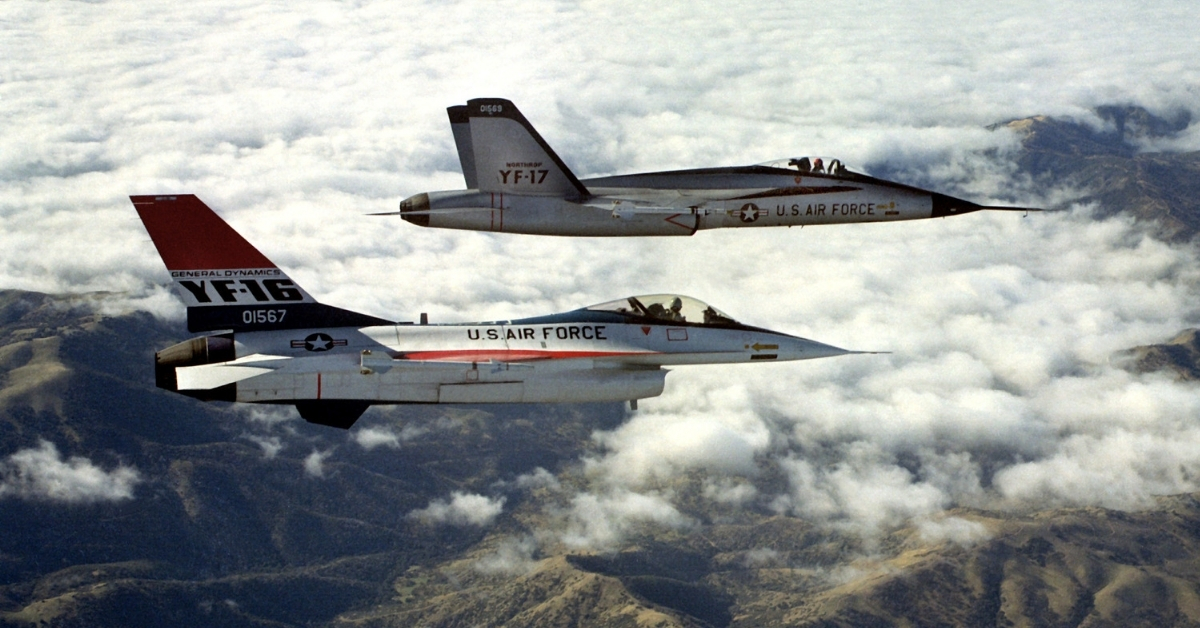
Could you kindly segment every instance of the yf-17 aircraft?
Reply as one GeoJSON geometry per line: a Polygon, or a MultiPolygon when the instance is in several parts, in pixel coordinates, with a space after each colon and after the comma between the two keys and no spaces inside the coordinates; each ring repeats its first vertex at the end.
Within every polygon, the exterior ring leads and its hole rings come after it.
{"type": "Polygon", "coordinates": [[[414,403],[510,403],[635,401],[662,394],[669,365],[799,360],[860,353],[741,323],[713,307],[689,297],[665,294],[625,298],[564,313],[516,320],[453,324],[395,322],[319,303],[194,195],[130,197],[187,307],[189,332],[222,332],[185,341],[155,353],[156,385],[199,399],[274,404],[294,404],[306,421],[348,429],[370,405],[414,403]]]}
{"type": "Polygon", "coordinates": [[[467,190],[420,193],[402,201],[397,215],[419,226],[485,231],[568,236],[689,236],[702,229],[898,221],[951,216],[982,210],[1041,211],[1033,208],[988,206],[850,171],[836,159],[826,163],[820,158],[785,159],[752,166],[695,169],[578,179],[514,105],[506,99],[486,98],[447,108],[467,190]]]}

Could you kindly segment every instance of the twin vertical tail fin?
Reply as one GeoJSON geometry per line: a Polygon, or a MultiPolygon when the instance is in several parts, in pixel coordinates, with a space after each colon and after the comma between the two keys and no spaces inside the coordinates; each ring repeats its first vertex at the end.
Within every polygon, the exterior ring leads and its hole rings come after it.
{"type": "Polygon", "coordinates": [[[386,320],[320,304],[194,195],[130,196],[131,200],[172,277],[177,291],[187,307],[188,329],[193,332],[220,330],[249,331],[344,326],[363,326],[391,324],[386,320]]]}
{"type": "Polygon", "coordinates": [[[577,198],[588,197],[589,192],[512,103],[506,99],[485,98],[469,100],[467,104],[447,108],[467,186],[482,192],[577,198]]]}
{"type": "Polygon", "coordinates": [[[468,113],[468,108],[465,104],[448,107],[447,111],[460,160],[461,169],[468,189],[478,189],[479,185],[475,168],[475,157],[472,142],[470,120],[468,113]]]}

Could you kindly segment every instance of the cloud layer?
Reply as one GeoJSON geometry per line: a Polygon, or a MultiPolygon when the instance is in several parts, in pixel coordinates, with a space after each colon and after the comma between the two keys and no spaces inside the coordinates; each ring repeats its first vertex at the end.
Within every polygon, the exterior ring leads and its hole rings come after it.
{"type": "MultiPolygon", "coordinates": [[[[676,369],[665,392],[617,429],[596,435],[598,454],[580,462],[584,480],[570,489],[539,479],[560,494],[557,537],[573,546],[611,546],[642,524],[684,529],[694,523],[665,488],[698,471],[710,503],[785,513],[867,533],[914,518],[928,523],[949,506],[1145,505],[1154,494],[1197,490],[1200,451],[1195,386],[1116,370],[1106,363],[1112,350],[1163,340],[1200,319],[1195,253],[1146,238],[1124,219],[1096,221],[1087,208],[1033,217],[982,214],[910,224],[708,233],[677,240],[578,240],[432,231],[363,213],[389,211],[408,194],[463,185],[443,108],[481,95],[512,98],[579,176],[696,166],[732,165],[806,153],[838,156],[854,167],[884,166],[908,180],[976,200],[1044,204],[1073,198],[1066,186],[1035,187],[1012,176],[1013,135],[985,130],[991,123],[1036,114],[1066,116],[1099,126],[1090,109],[1101,104],[1139,104],[1163,115],[1200,114],[1200,63],[1192,52],[1200,8],[1190,3],[970,3],[948,6],[909,1],[867,11],[855,4],[725,6],[617,3],[459,3],[410,7],[305,1],[269,6],[247,1],[58,3],[12,0],[0,4],[0,115],[14,123],[0,126],[0,287],[55,291],[115,291],[110,308],[134,307],[177,318],[183,309],[162,290],[166,274],[126,198],[130,194],[194,191],[325,302],[404,320],[428,311],[434,323],[500,319],[559,311],[635,293],[681,292],[709,301],[743,320],[851,348],[894,352],[809,363],[676,369]]],[[[417,512],[431,521],[490,521],[503,505],[484,496],[457,495],[417,512]]],[[[368,427],[353,438],[362,448],[397,447],[411,435],[368,427]]],[[[925,523],[935,537],[974,539],[970,526],[925,523]]],[[[1200,150],[1199,124],[1169,141],[1176,150],[1200,150]]],[[[305,469],[320,477],[328,452],[313,450],[305,469]]],[[[261,441],[267,457],[287,443],[261,441]]]]}
{"type": "MultiPolygon", "coordinates": [[[[463,259],[567,265],[573,248],[557,241],[516,244],[510,239],[420,232],[398,221],[361,218],[362,212],[391,210],[407,194],[462,185],[443,108],[483,94],[511,97],[580,175],[677,167],[749,163],[800,153],[834,154],[851,164],[909,165],[944,183],[964,175],[962,155],[1012,142],[983,128],[990,123],[1037,113],[1089,118],[1095,105],[1134,102],[1164,113],[1197,110],[1200,65],[1189,52],[1197,9],[1183,2],[1136,8],[1122,4],[969,3],[950,8],[911,2],[869,12],[844,4],[803,12],[785,4],[730,12],[725,7],[651,8],[630,3],[558,5],[512,2],[483,9],[470,3],[424,8],[419,21],[384,6],[301,2],[269,7],[246,1],[212,0],[188,4],[115,2],[62,5],[16,0],[0,7],[6,30],[0,88],[0,110],[11,123],[0,130],[0,244],[0,285],[52,291],[105,289],[140,293],[163,279],[160,265],[125,198],[130,194],[189,190],[204,197],[319,293],[375,312],[488,313],[475,301],[494,302],[502,313],[527,302],[533,311],[594,296],[597,279],[560,271],[540,285],[529,278],[479,276],[463,259]],[[360,288],[373,277],[404,288],[389,294],[360,288]],[[46,233],[58,234],[55,247],[42,246],[46,233]]],[[[645,245],[600,245],[581,262],[642,249],[645,245]]]]}

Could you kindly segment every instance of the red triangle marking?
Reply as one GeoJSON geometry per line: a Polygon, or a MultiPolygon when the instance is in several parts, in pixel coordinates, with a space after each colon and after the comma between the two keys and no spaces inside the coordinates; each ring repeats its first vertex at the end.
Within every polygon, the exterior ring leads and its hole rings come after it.
{"type": "Polygon", "coordinates": [[[652,328],[649,326],[642,326],[641,329],[643,331],[644,335],[649,335],[650,332],[652,328]]]}

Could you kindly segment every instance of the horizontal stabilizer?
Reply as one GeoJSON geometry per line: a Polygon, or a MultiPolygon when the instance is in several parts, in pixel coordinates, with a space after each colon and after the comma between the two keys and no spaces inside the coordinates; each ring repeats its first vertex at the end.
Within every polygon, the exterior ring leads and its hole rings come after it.
{"type": "MultiPolygon", "coordinates": [[[[251,355],[251,360],[242,359],[219,364],[202,364],[195,366],[181,366],[175,369],[175,383],[179,390],[209,390],[268,373],[278,368],[265,355],[251,355]]],[[[283,360],[288,358],[277,358],[283,360]]]]}

